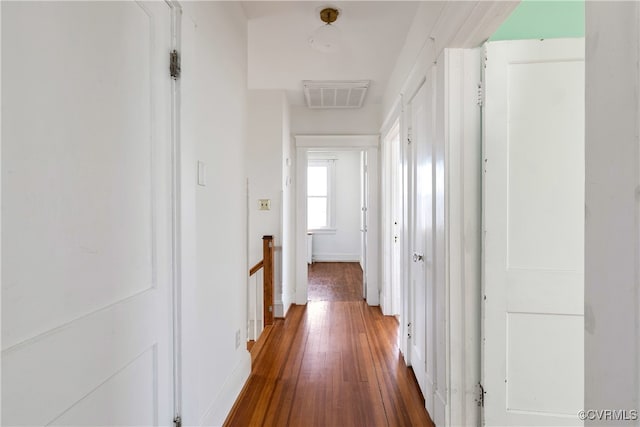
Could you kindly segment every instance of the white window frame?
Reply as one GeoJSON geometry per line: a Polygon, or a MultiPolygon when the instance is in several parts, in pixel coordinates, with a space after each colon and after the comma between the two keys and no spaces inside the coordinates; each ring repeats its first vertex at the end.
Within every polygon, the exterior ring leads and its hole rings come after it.
{"type": "MultiPolygon", "coordinates": [[[[335,201],[336,197],[335,186],[335,170],[337,157],[324,155],[325,156],[310,155],[307,164],[307,168],[314,166],[322,166],[327,167],[327,213],[327,226],[323,227],[313,228],[308,227],[307,231],[316,234],[335,234],[337,230],[335,224],[335,201]]],[[[307,193],[307,206],[310,197],[318,197],[316,196],[309,196],[307,193]]],[[[307,214],[307,222],[308,220],[308,212],[307,214]]]]}

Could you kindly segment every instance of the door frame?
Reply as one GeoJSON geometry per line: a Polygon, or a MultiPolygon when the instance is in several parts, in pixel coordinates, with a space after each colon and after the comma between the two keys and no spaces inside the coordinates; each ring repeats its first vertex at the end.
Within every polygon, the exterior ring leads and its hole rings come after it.
{"type": "Polygon", "coordinates": [[[306,165],[309,152],[318,150],[327,151],[363,151],[367,153],[368,167],[368,219],[366,251],[367,257],[365,276],[367,280],[366,302],[371,306],[379,305],[379,190],[379,164],[378,160],[379,148],[379,134],[369,135],[295,135],[296,151],[296,223],[296,254],[295,258],[296,274],[296,304],[303,305],[307,303],[308,272],[306,251],[307,241],[307,209],[306,202],[307,170],[306,165]]]}
{"type": "MultiPolygon", "coordinates": [[[[182,204],[181,191],[182,180],[181,155],[181,86],[180,79],[171,78],[171,154],[170,158],[171,180],[171,226],[172,230],[171,249],[172,266],[171,301],[171,316],[172,364],[173,388],[172,392],[174,421],[182,418],[182,351],[181,344],[182,340],[181,327],[181,294],[182,290],[181,283],[182,272],[181,263],[181,243],[182,239],[181,218],[181,208],[182,204]]],[[[171,48],[181,53],[181,34],[182,6],[178,0],[165,0],[171,11],[171,48]]]]}
{"type": "Polygon", "coordinates": [[[397,194],[399,173],[401,169],[402,160],[400,156],[401,143],[400,118],[395,116],[390,127],[382,132],[381,145],[381,168],[381,240],[382,244],[381,251],[381,280],[382,288],[380,304],[384,315],[400,315],[402,310],[400,306],[401,296],[401,283],[395,283],[394,258],[395,245],[394,236],[399,237],[402,226],[400,216],[402,212],[402,206],[395,206],[401,194],[397,194]],[[395,219],[401,222],[395,227],[391,222],[395,219]]]}
{"type": "Polygon", "coordinates": [[[448,390],[448,409],[446,415],[446,425],[480,425],[480,404],[482,391],[479,386],[480,378],[481,343],[480,326],[481,317],[482,213],[482,148],[481,101],[478,97],[478,85],[481,80],[481,60],[482,48],[468,49],[444,49],[444,72],[446,81],[444,89],[444,100],[447,113],[446,138],[446,200],[447,242],[446,250],[447,256],[446,275],[449,306],[447,339],[448,347],[447,351],[448,375],[450,383],[448,390]]]}

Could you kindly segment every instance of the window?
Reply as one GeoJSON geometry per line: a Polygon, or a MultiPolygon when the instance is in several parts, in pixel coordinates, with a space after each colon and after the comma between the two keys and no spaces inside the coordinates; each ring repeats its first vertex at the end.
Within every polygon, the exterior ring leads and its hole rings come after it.
{"type": "Polygon", "coordinates": [[[308,161],[307,182],[307,226],[309,230],[318,231],[335,231],[334,214],[334,169],[335,159],[314,159],[308,161]]]}

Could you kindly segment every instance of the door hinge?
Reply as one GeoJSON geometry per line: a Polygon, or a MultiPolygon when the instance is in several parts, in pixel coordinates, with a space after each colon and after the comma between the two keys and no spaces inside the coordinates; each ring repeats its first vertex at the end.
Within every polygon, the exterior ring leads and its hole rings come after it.
{"type": "Polygon", "coordinates": [[[181,418],[180,416],[176,416],[173,421],[174,425],[174,427],[180,427],[182,426],[181,422],[181,418]]]}
{"type": "Polygon", "coordinates": [[[485,404],[485,400],[484,402],[486,392],[485,391],[483,385],[480,383],[477,384],[478,395],[476,399],[475,400],[477,404],[478,407],[480,407],[484,408],[485,404]]]}
{"type": "Polygon", "coordinates": [[[269,306],[268,309],[269,312],[273,312],[273,306],[269,306]]]}
{"type": "Polygon", "coordinates": [[[477,105],[481,107],[484,105],[484,86],[483,82],[479,82],[477,85],[477,105]]]}
{"type": "Polygon", "coordinates": [[[170,75],[172,79],[177,80],[180,76],[181,71],[180,58],[178,51],[174,49],[170,53],[170,75]]]}
{"type": "Polygon", "coordinates": [[[410,321],[407,325],[407,338],[410,339],[412,338],[411,331],[411,325],[412,325],[410,321]]]}

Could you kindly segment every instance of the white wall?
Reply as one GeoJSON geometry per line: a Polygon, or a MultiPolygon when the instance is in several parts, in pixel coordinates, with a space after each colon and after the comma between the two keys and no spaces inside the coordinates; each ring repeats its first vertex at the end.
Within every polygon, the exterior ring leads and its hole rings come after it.
{"type": "Polygon", "coordinates": [[[347,109],[343,110],[329,109],[310,109],[302,105],[291,105],[291,134],[297,134],[329,135],[336,134],[344,135],[361,134],[376,134],[380,128],[381,114],[380,104],[365,104],[361,109],[347,109]]]}
{"type": "Polygon", "coordinates": [[[247,265],[246,149],[247,103],[246,77],[247,73],[247,24],[240,5],[233,2],[185,2],[183,19],[182,108],[182,202],[181,206],[182,226],[182,383],[183,425],[221,425],[250,371],[250,359],[245,347],[247,311],[246,302],[247,265]],[[206,166],[206,186],[196,185],[196,161],[202,161],[206,166]],[[241,335],[241,345],[236,348],[235,339],[237,330],[241,335]]]}
{"type": "MultiPolygon", "coordinates": [[[[639,260],[640,234],[638,202],[640,198],[640,148],[638,138],[640,120],[637,96],[640,78],[638,67],[640,42],[639,19],[640,5],[635,2],[585,2],[586,12],[586,138],[585,287],[585,409],[638,409],[640,398],[640,311],[639,260]]],[[[604,423],[598,419],[591,424],[599,425],[604,423]]]]}
{"type": "MultiPolygon", "coordinates": [[[[271,234],[274,238],[274,297],[277,302],[282,300],[282,270],[281,266],[282,252],[282,231],[281,233],[283,198],[282,188],[283,158],[283,119],[286,102],[284,92],[275,90],[249,90],[249,105],[247,167],[249,195],[249,265],[253,266],[263,258],[262,236],[271,234]],[[271,210],[259,210],[258,205],[259,199],[271,199],[271,210]]],[[[250,287],[255,286],[252,281],[250,287]]]]}
{"type": "Polygon", "coordinates": [[[249,215],[250,221],[249,244],[249,264],[253,265],[263,258],[262,241],[262,235],[273,235],[277,246],[281,244],[280,224],[281,218],[282,158],[283,111],[285,100],[283,91],[267,90],[249,90],[249,107],[247,161],[247,171],[249,183],[249,215]],[[258,210],[258,199],[271,199],[271,210],[258,210]]]}
{"type": "Polygon", "coordinates": [[[314,261],[340,261],[359,262],[361,257],[361,238],[360,229],[361,205],[360,198],[361,188],[360,151],[339,151],[331,154],[336,156],[335,165],[335,233],[326,234],[322,233],[314,234],[312,252],[314,261]]]}
{"type": "Polygon", "coordinates": [[[249,264],[254,265],[263,258],[262,235],[273,235],[275,247],[274,264],[274,316],[283,317],[293,298],[290,260],[294,253],[290,236],[292,227],[291,217],[293,186],[287,177],[291,178],[292,159],[290,129],[289,106],[283,91],[275,90],[249,90],[249,108],[247,166],[249,193],[249,264]],[[271,209],[267,211],[258,209],[258,199],[271,199],[271,209]],[[289,302],[283,305],[283,299],[289,302]]]}

